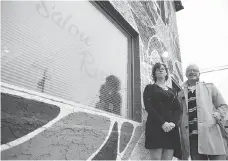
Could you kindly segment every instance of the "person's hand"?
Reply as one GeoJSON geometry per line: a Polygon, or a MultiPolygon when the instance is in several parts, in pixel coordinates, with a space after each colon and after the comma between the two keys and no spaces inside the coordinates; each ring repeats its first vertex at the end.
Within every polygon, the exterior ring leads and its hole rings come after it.
{"type": "Polygon", "coordinates": [[[214,112],[212,115],[214,119],[214,124],[218,123],[216,122],[218,121],[222,118],[221,117],[219,113],[218,112],[214,112]]]}
{"type": "Polygon", "coordinates": [[[176,125],[172,122],[168,123],[170,124],[173,129],[175,126],[176,125]]]}
{"type": "Polygon", "coordinates": [[[220,120],[221,118],[220,113],[219,112],[215,112],[211,115],[217,120],[220,120]]]}
{"type": "Polygon", "coordinates": [[[168,131],[172,130],[173,126],[172,128],[173,125],[167,122],[166,122],[162,125],[162,129],[166,132],[170,132],[168,131]]]}

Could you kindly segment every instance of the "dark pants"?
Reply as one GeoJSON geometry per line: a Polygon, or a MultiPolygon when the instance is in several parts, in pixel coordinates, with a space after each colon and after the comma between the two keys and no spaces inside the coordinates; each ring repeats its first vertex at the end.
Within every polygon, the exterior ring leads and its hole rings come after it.
{"type": "Polygon", "coordinates": [[[199,154],[198,151],[198,137],[193,137],[191,138],[190,136],[190,150],[191,160],[226,160],[225,155],[211,155],[199,154]]]}

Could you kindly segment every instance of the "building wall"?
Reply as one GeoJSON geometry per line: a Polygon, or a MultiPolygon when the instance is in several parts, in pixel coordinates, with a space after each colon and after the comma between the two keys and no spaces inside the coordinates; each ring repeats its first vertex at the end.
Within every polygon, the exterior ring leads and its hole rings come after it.
{"type": "MultiPolygon", "coordinates": [[[[1,124],[2,122],[1,132],[2,130],[1,153],[2,159],[8,159],[12,160],[16,159],[31,160],[29,159],[54,160],[61,160],[65,159],[76,160],[140,160],[149,159],[148,151],[144,147],[144,125],[147,115],[142,104],[142,122],[133,121],[120,116],[83,105],[75,102],[62,99],[43,93],[1,81],[2,111],[1,124]]],[[[180,84],[183,78],[181,66],[181,61],[178,36],[176,22],[174,5],[172,1],[157,2],[151,1],[143,1],[139,2],[133,1],[111,1],[112,4],[132,27],[139,33],[140,56],[141,90],[143,92],[145,86],[152,81],[150,76],[152,67],[156,62],[163,62],[168,65],[170,73],[170,77],[167,85],[172,86],[171,79],[180,84]],[[162,58],[162,55],[166,50],[169,54],[169,59],[162,58]]]]}

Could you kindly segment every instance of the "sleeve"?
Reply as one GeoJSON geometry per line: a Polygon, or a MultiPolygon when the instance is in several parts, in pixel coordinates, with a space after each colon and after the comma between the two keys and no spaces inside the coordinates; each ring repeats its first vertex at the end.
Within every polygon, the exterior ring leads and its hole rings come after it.
{"type": "Polygon", "coordinates": [[[162,126],[165,122],[165,121],[157,112],[154,108],[154,103],[151,92],[154,92],[150,90],[150,86],[148,85],[147,85],[143,93],[143,98],[145,109],[150,117],[152,117],[157,121],[160,126],[162,126]]]}
{"type": "Polygon", "coordinates": [[[183,97],[183,91],[179,91],[181,92],[178,92],[177,96],[177,100],[180,106],[182,113],[183,111],[182,101],[183,97]]]}
{"type": "Polygon", "coordinates": [[[217,89],[215,85],[212,85],[212,97],[213,103],[216,109],[217,109],[216,112],[218,112],[220,116],[221,119],[224,119],[226,116],[228,112],[228,107],[222,95],[218,89],[217,89]]]}
{"type": "Polygon", "coordinates": [[[179,103],[177,95],[174,97],[173,106],[174,106],[173,113],[173,123],[178,126],[180,125],[180,120],[181,114],[182,112],[180,103],[179,103]]]}

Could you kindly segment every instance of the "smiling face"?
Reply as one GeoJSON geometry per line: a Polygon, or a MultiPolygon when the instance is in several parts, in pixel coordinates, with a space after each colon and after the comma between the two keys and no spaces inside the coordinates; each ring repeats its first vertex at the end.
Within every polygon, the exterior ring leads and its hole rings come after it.
{"type": "Polygon", "coordinates": [[[195,65],[189,65],[186,70],[186,76],[188,80],[199,80],[200,73],[199,72],[199,68],[195,65]]]}
{"type": "Polygon", "coordinates": [[[152,72],[152,77],[155,82],[157,82],[157,79],[161,79],[165,78],[165,81],[167,81],[168,77],[168,69],[165,64],[160,63],[156,63],[153,67],[152,72]]]}

